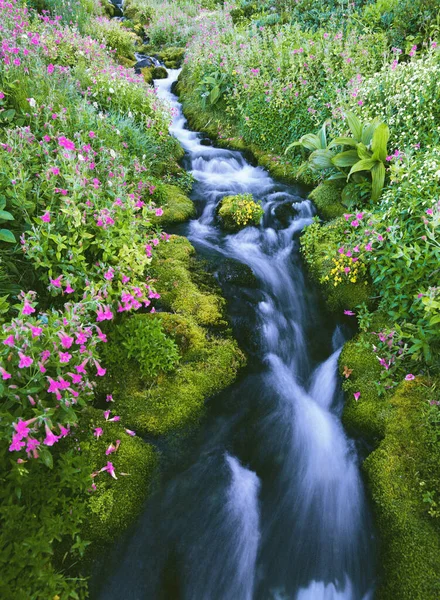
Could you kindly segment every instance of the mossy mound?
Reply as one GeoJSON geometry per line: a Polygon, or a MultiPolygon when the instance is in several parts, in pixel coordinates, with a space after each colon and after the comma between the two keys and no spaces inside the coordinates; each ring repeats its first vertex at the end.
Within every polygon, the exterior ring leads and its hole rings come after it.
{"type": "MultiPolygon", "coordinates": [[[[97,491],[91,491],[88,503],[89,509],[87,520],[83,525],[84,538],[100,545],[110,542],[123,532],[139,513],[145,499],[149,492],[158,461],[158,455],[152,446],[144,442],[139,436],[133,437],[127,434],[122,422],[111,422],[105,421],[101,410],[90,408],[82,414],[78,429],[72,436],[89,462],[90,472],[98,472],[110,461],[115,468],[116,480],[106,471],[100,472],[94,479],[97,491]],[[116,440],[121,440],[117,451],[107,456],[105,453],[110,444],[116,445],[116,440]],[[93,435],[94,428],[100,426],[104,431],[99,439],[93,435]]],[[[113,409],[113,403],[107,407],[113,409]]]]}
{"type": "Polygon", "coordinates": [[[260,203],[254,201],[251,194],[241,194],[233,196],[227,196],[222,199],[217,208],[218,215],[222,226],[229,231],[237,231],[248,226],[258,226],[264,213],[260,203]]]}
{"type": "Polygon", "coordinates": [[[154,221],[164,227],[174,224],[183,223],[195,215],[195,208],[194,204],[182,191],[179,187],[173,185],[165,184],[160,188],[160,202],[163,208],[163,215],[159,217],[155,217],[154,221]]]}
{"type": "Polygon", "coordinates": [[[320,216],[325,220],[331,220],[343,215],[346,209],[341,202],[342,192],[344,184],[339,181],[330,181],[321,184],[310,193],[309,197],[314,203],[320,216]]]}
{"type": "Polygon", "coordinates": [[[224,327],[228,324],[224,319],[225,300],[215,293],[210,292],[207,288],[201,289],[202,284],[201,280],[194,282],[194,273],[197,269],[197,264],[195,260],[195,250],[186,238],[178,236],[171,236],[168,242],[159,245],[156,250],[151,267],[153,277],[157,278],[156,288],[161,295],[161,305],[165,310],[192,317],[197,324],[213,327],[224,327]]]}
{"type": "Polygon", "coordinates": [[[425,385],[416,381],[401,384],[391,399],[393,410],[386,422],[385,438],[376,450],[369,455],[363,466],[372,500],[381,539],[381,558],[382,575],[375,597],[379,600],[426,600],[440,597],[440,518],[429,516],[427,503],[423,501],[423,491],[435,490],[437,494],[440,483],[440,446],[437,433],[424,416],[424,409],[427,404],[425,385]]]}
{"type": "MultiPolygon", "coordinates": [[[[190,317],[165,313],[156,313],[155,318],[160,319],[167,334],[173,338],[180,348],[181,356],[180,363],[172,374],[159,375],[154,385],[147,385],[140,375],[138,370],[118,364],[110,365],[109,383],[118,408],[118,412],[129,427],[139,432],[157,435],[197,423],[203,413],[205,399],[222,390],[233,382],[239,369],[244,365],[245,360],[235,341],[228,338],[213,338],[190,317]]],[[[108,352],[111,356],[111,345],[108,352]]]]}
{"type": "Polygon", "coordinates": [[[118,56],[118,62],[122,65],[128,68],[133,68],[136,63],[136,61],[132,59],[122,56],[118,56]]]}
{"type": "Polygon", "coordinates": [[[153,76],[152,71],[154,70],[150,67],[144,67],[140,69],[140,70],[144,80],[147,84],[152,84],[153,80],[153,76]]]}
{"type": "MultiPolygon", "coordinates": [[[[311,276],[320,286],[326,302],[330,310],[341,313],[345,309],[353,309],[364,303],[368,306],[372,306],[373,287],[367,278],[366,273],[359,272],[356,283],[351,282],[348,277],[341,276],[342,281],[337,281],[332,272],[335,266],[334,260],[340,256],[337,251],[341,239],[343,239],[346,225],[344,219],[339,218],[322,225],[317,222],[306,228],[301,238],[301,251],[311,276]]],[[[360,260],[357,265],[361,265],[360,260]]]]}
{"type": "Polygon", "coordinates": [[[164,67],[160,66],[161,67],[154,67],[152,70],[152,75],[153,79],[165,79],[168,77],[168,73],[166,69],[164,67]]]}
{"type": "Polygon", "coordinates": [[[339,367],[340,373],[344,380],[343,386],[346,393],[346,400],[343,415],[343,423],[350,434],[363,437],[373,443],[383,438],[385,431],[386,418],[390,413],[391,408],[388,397],[379,397],[374,382],[379,380],[381,368],[376,355],[372,349],[372,342],[367,335],[362,335],[346,343],[339,358],[339,367]],[[352,371],[347,379],[343,372],[347,373],[347,369],[352,371]],[[360,397],[356,402],[354,395],[360,391],[360,397]]]}
{"type": "Polygon", "coordinates": [[[185,53],[185,48],[177,47],[168,47],[155,55],[164,63],[165,67],[172,69],[176,69],[180,67],[182,63],[185,53]]]}

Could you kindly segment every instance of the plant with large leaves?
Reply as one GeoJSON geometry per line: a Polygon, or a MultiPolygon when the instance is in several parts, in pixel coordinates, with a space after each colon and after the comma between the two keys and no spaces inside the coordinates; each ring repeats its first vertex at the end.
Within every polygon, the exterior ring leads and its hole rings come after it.
{"type": "Polygon", "coordinates": [[[317,134],[306,134],[298,141],[290,145],[286,150],[287,153],[292,147],[299,146],[311,152],[306,162],[301,165],[298,174],[302,173],[306,168],[316,171],[328,171],[328,179],[344,179],[348,180],[352,177],[358,181],[365,178],[368,172],[371,177],[371,198],[375,203],[379,198],[385,183],[387,148],[389,136],[389,129],[387,125],[376,119],[369,123],[362,124],[360,120],[352,113],[347,113],[346,118],[352,137],[336,137],[327,144],[326,122],[317,134]],[[337,152],[338,147],[343,149],[344,145],[352,149],[337,152]]]}

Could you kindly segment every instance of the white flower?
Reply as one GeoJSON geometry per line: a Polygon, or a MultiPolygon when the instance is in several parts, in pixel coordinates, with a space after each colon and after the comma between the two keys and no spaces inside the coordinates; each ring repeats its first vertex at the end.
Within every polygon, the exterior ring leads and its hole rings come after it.
{"type": "Polygon", "coordinates": [[[79,154],[78,155],[78,160],[81,161],[85,161],[85,159],[83,155],[79,154]]]}
{"type": "Polygon", "coordinates": [[[113,88],[110,87],[109,89],[109,93],[113,94],[115,92],[113,88]]]}
{"type": "Polygon", "coordinates": [[[112,149],[111,148],[109,152],[112,157],[112,158],[116,158],[116,152],[112,149]]]}
{"type": "Polygon", "coordinates": [[[29,98],[28,101],[31,107],[34,108],[36,105],[36,100],[33,98],[29,98]]]}

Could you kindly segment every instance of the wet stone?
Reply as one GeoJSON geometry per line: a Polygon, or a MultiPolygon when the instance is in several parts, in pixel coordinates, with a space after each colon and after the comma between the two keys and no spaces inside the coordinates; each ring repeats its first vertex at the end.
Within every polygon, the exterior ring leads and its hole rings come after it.
{"type": "Polygon", "coordinates": [[[232,259],[227,259],[222,263],[217,272],[217,276],[220,282],[223,284],[235,285],[254,288],[258,287],[258,282],[256,277],[250,267],[232,259]]]}

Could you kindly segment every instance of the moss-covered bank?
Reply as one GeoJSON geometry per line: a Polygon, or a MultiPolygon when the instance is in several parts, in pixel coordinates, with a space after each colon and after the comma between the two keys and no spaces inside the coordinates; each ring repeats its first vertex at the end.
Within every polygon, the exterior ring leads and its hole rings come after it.
{"type": "MultiPolygon", "coordinates": [[[[90,493],[88,518],[84,524],[84,538],[92,541],[93,554],[120,534],[138,515],[155,479],[160,463],[160,455],[153,444],[143,440],[195,427],[204,413],[205,400],[233,382],[239,369],[245,364],[245,357],[232,337],[224,312],[225,302],[213,280],[196,257],[194,248],[185,237],[171,236],[169,240],[160,244],[155,250],[150,275],[157,280],[156,287],[161,296],[156,313],[138,314],[125,318],[113,328],[103,351],[103,360],[108,372],[100,387],[101,409],[91,408],[84,415],[77,429],[75,442],[87,457],[91,472],[97,473],[95,478],[96,490],[90,493]],[[92,434],[98,423],[102,423],[102,409],[112,410],[99,436],[92,434]],[[111,461],[115,469],[116,481],[108,471],[101,472],[107,460],[111,461]],[[106,456],[106,451],[112,445],[118,449],[106,456]],[[104,402],[110,395],[112,402],[104,402]],[[121,420],[110,421],[115,416],[121,420]]],[[[164,212],[160,224],[181,223],[194,213],[193,203],[176,186],[162,185],[164,212]]]]}
{"type": "Polygon", "coordinates": [[[372,503],[380,538],[380,576],[375,599],[380,600],[431,600],[440,597],[440,522],[437,506],[426,500],[439,492],[440,481],[440,446],[436,421],[431,423],[426,413],[430,410],[428,390],[432,388],[432,383],[418,378],[412,382],[403,382],[394,392],[379,397],[374,383],[379,379],[380,366],[366,333],[346,344],[340,357],[340,375],[348,368],[352,371],[344,386],[348,394],[342,420],[350,433],[364,437],[375,447],[363,463],[363,469],[372,503]],[[356,401],[353,395],[360,391],[360,398],[356,401]]]}

